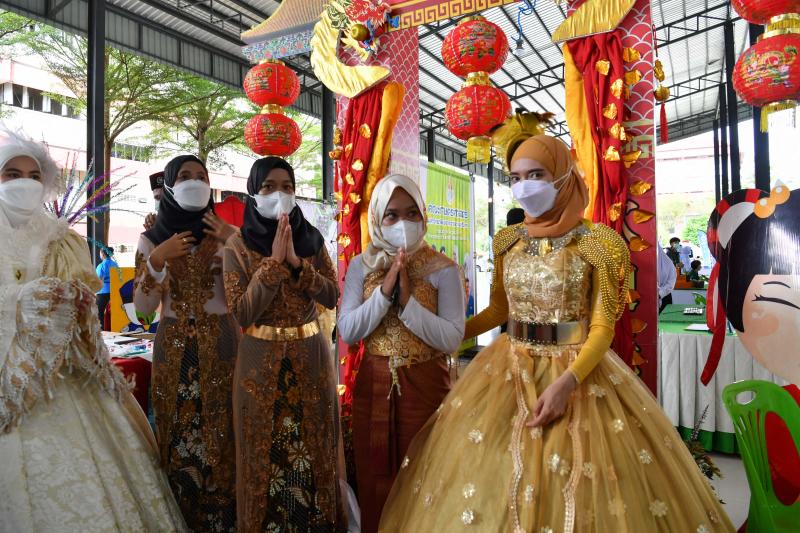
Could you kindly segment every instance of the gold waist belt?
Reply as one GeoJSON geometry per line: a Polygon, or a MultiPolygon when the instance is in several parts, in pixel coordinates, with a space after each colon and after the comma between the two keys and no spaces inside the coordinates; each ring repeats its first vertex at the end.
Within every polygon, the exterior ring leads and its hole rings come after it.
{"type": "Polygon", "coordinates": [[[301,326],[295,327],[279,327],[264,325],[260,326],[252,325],[246,329],[246,334],[255,338],[268,341],[293,341],[305,339],[317,335],[320,331],[319,321],[315,320],[301,326]]]}
{"type": "Polygon", "coordinates": [[[573,345],[582,343],[586,340],[588,333],[588,321],[549,323],[534,323],[518,321],[509,318],[508,325],[508,335],[513,339],[535,345],[573,345]]]}

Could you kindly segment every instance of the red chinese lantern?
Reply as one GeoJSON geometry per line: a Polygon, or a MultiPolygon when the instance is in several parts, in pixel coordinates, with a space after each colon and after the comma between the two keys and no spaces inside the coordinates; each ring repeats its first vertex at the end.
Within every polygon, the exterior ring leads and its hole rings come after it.
{"type": "Polygon", "coordinates": [[[753,106],[762,107],[761,122],[761,131],[767,131],[768,119],[769,114],[781,110],[794,108],[800,97],[800,29],[794,32],[784,29],[765,33],[760,40],[740,57],[734,69],[733,81],[735,90],[743,100],[753,106]]]}
{"type": "Polygon", "coordinates": [[[264,60],[249,70],[244,81],[244,89],[249,99],[262,108],[261,113],[253,117],[246,126],[244,132],[246,144],[256,153],[263,156],[273,155],[283,157],[289,156],[298,149],[302,141],[302,135],[296,123],[284,113],[283,107],[293,104],[299,95],[300,85],[296,74],[282,62],[275,60],[264,60]]]}
{"type": "Polygon", "coordinates": [[[458,24],[455,29],[448,34],[442,44],[441,54],[445,66],[452,72],[461,77],[465,77],[474,72],[484,72],[491,74],[500,69],[506,60],[509,49],[507,37],[499,26],[479,16],[468,18],[458,24]]]}
{"type": "Polygon", "coordinates": [[[464,87],[456,93],[448,100],[445,111],[445,116],[448,130],[459,139],[467,141],[467,160],[488,163],[491,159],[491,142],[490,133],[493,128],[508,118],[511,110],[511,104],[506,94],[501,90],[493,86],[484,72],[470,77],[464,87]]]}
{"type": "Polygon", "coordinates": [[[774,17],[789,13],[800,13],[800,0],[732,0],[731,3],[738,14],[748,21],[757,24],[767,24],[774,17]]]}
{"type": "Polygon", "coordinates": [[[272,155],[286,157],[295,152],[301,144],[302,136],[299,128],[296,122],[281,112],[268,112],[253,116],[245,127],[244,134],[247,145],[256,153],[262,156],[272,155]]]}
{"type": "Polygon", "coordinates": [[[472,162],[489,163],[491,159],[491,144],[490,131],[505,120],[510,115],[511,105],[505,93],[492,85],[489,75],[501,68],[508,55],[508,41],[501,28],[477,15],[463,20],[445,37],[442,47],[443,60],[448,69],[456,75],[467,78],[462,88],[447,102],[445,116],[449,131],[458,138],[467,141],[467,159],[472,162]]]}
{"type": "Polygon", "coordinates": [[[300,93],[300,85],[297,75],[281,61],[273,60],[264,60],[249,70],[244,80],[244,89],[249,99],[259,106],[263,106],[271,104],[281,106],[288,106],[294,103],[300,93]]]}

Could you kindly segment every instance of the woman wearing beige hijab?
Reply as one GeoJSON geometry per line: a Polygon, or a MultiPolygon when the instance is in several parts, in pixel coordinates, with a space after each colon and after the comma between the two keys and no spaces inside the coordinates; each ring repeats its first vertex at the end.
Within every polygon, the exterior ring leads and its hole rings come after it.
{"type": "Polygon", "coordinates": [[[431,419],[413,441],[385,507],[380,531],[454,531],[466,526],[486,532],[731,531],[731,524],[681,439],[649,391],[610,349],[615,324],[627,302],[626,281],[631,268],[626,242],[608,227],[582,220],[588,192],[565,143],[547,135],[535,135],[507,150],[513,193],[526,212],[525,222],[501,230],[494,239],[495,272],[490,307],[467,323],[466,336],[474,336],[508,321],[508,333],[500,336],[475,358],[444,402],[437,416],[431,419]]]}
{"type": "Polygon", "coordinates": [[[447,357],[458,349],[464,333],[464,307],[463,284],[458,266],[445,256],[431,249],[424,241],[427,225],[424,201],[416,184],[407,176],[391,175],[379,182],[370,200],[368,223],[371,241],[366,251],[352,260],[348,268],[338,324],[341,339],[350,344],[364,342],[365,353],[356,378],[353,405],[353,432],[360,506],[362,510],[362,532],[373,532],[377,530],[381,509],[412,438],[439,406],[450,387],[447,357]]]}

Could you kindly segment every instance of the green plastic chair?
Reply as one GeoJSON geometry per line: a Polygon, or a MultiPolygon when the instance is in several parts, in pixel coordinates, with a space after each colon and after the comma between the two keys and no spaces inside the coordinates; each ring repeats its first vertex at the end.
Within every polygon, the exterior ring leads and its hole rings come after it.
{"type": "Polygon", "coordinates": [[[771,382],[755,380],[748,380],[731,384],[725,387],[722,394],[724,405],[732,418],[751,493],[747,528],[749,532],[778,533],[800,530],[800,502],[787,506],[781,503],[776,496],[772,483],[766,445],[765,426],[766,413],[773,412],[786,423],[796,447],[800,448],[800,408],[795,400],[786,390],[771,382]],[[753,392],[754,398],[745,404],[741,403],[736,399],[741,393],[753,392]]]}

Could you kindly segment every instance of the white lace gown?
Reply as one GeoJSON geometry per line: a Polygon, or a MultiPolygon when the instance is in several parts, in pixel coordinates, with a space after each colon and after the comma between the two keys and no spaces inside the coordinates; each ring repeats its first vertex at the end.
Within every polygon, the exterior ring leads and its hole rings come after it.
{"type": "Polygon", "coordinates": [[[94,292],[98,281],[89,261],[87,244],[65,225],[41,211],[24,228],[11,229],[0,214],[0,405],[0,533],[55,532],[162,532],[187,531],[164,475],[158,466],[154,440],[147,421],[119,371],[113,366],[103,343],[93,302],[81,311],[74,301],[82,284],[94,292]]]}

